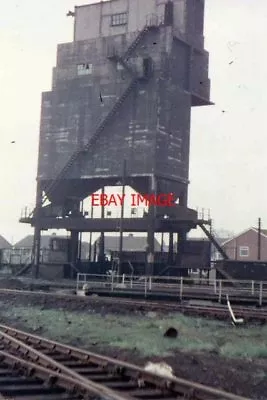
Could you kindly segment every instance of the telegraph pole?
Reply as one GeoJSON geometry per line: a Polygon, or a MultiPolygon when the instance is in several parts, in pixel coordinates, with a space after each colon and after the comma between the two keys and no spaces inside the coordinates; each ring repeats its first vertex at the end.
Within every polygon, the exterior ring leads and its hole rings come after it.
{"type": "Polygon", "coordinates": [[[258,260],[261,260],[261,218],[258,218],[258,260]]]}

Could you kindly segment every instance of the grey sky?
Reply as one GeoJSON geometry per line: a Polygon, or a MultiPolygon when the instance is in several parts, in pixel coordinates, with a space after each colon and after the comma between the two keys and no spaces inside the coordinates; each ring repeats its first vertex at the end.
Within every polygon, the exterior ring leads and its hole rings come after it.
{"type": "MultiPolygon", "coordinates": [[[[217,227],[238,231],[255,224],[259,215],[266,226],[266,197],[265,173],[267,169],[266,144],[267,74],[267,62],[265,38],[267,37],[267,2],[263,0],[206,0],[206,14],[205,25],[206,47],[210,54],[210,76],[212,85],[211,96],[216,105],[209,107],[201,107],[192,111],[190,187],[190,206],[210,208],[217,227]]],[[[17,222],[23,207],[34,203],[40,111],[41,92],[51,88],[52,67],[56,64],[56,44],[71,41],[73,34],[73,18],[66,18],[66,13],[77,5],[85,4],[87,1],[31,0],[16,1],[10,0],[1,5],[0,30],[1,61],[0,66],[0,105],[1,109],[0,128],[1,139],[0,152],[1,205],[0,210],[0,233],[10,240],[16,240],[31,232],[31,228],[17,222]]]]}

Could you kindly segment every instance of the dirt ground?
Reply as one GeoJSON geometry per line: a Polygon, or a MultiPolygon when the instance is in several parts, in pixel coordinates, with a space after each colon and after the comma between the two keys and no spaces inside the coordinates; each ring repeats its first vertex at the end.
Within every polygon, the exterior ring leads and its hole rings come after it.
{"type": "MultiPolygon", "coordinates": [[[[253,355],[253,344],[248,330],[234,332],[234,340],[240,343],[239,354],[244,343],[244,355],[237,358],[223,356],[221,350],[224,343],[224,332],[231,329],[222,325],[218,327],[219,335],[216,336],[216,346],[208,345],[212,338],[213,323],[202,319],[194,320],[193,326],[187,316],[185,322],[190,336],[194,332],[195,341],[200,336],[202,341],[200,346],[190,346],[185,341],[185,327],[181,326],[181,331],[176,339],[165,339],[163,348],[168,350],[161,353],[162,336],[155,341],[155,354],[146,354],[141,352],[140,336],[141,328],[125,326],[126,331],[116,331],[115,337],[117,341],[112,337],[112,341],[108,344],[109,336],[106,340],[101,340],[100,335],[96,330],[91,333],[96,336],[90,339],[90,332],[81,332],[88,338],[87,342],[79,331],[79,325],[84,326],[91,317],[91,324],[98,325],[101,332],[101,323],[106,324],[112,329],[112,323],[120,321],[120,330],[132,318],[143,324],[150,324],[152,328],[151,338],[144,339],[144,346],[149,346],[151,340],[151,346],[154,339],[164,321],[167,315],[160,314],[156,309],[148,314],[142,307],[135,309],[123,303],[123,300],[118,300],[118,304],[103,304],[99,298],[93,296],[86,302],[80,300],[74,301],[67,298],[57,299],[40,294],[27,296],[0,293],[0,323],[7,324],[38,334],[97,352],[141,365],[148,361],[165,361],[172,367],[176,376],[212,386],[252,399],[267,400],[267,348],[267,342],[266,327],[256,327],[253,335],[253,341],[258,339],[257,346],[261,345],[264,352],[253,355]],[[125,343],[118,343],[124,335],[133,341],[127,350],[125,343]],[[47,330],[48,322],[48,314],[55,323],[54,332],[47,330]],[[177,349],[174,344],[183,341],[187,345],[177,349]],[[56,325],[57,315],[63,316],[61,325],[56,325]],[[68,330],[68,336],[62,336],[63,330],[68,330]],[[251,347],[250,353],[245,353],[249,343],[251,347]],[[207,334],[207,346],[202,345],[207,334]]],[[[174,320],[171,315],[164,325],[174,320]]]]}

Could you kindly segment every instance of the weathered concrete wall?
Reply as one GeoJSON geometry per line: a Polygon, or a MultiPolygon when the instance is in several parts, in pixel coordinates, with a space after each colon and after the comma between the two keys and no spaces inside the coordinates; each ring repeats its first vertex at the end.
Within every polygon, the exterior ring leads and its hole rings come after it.
{"type": "MultiPolygon", "coordinates": [[[[132,91],[106,129],[100,136],[80,165],[81,171],[73,170],[71,177],[88,177],[104,175],[119,175],[121,171],[121,154],[127,157],[129,173],[148,174],[153,172],[168,173],[172,176],[186,180],[188,176],[188,161],[191,99],[190,90],[191,85],[197,88],[198,79],[205,79],[204,74],[207,69],[201,70],[201,63],[191,66],[191,47],[185,43],[173,38],[171,27],[162,27],[159,32],[148,32],[138,47],[133,51],[128,62],[132,69],[137,71],[144,58],[151,57],[153,61],[153,76],[148,83],[140,83],[132,91]],[[190,76],[191,67],[194,72],[196,76],[190,76]]],[[[39,178],[53,177],[60,170],[77,147],[86,144],[97,128],[132,80],[131,75],[118,64],[107,59],[109,48],[115,48],[122,55],[136,35],[129,34],[58,45],[57,65],[53,74],[53,92],[43,93],[40,143],[39,178]],[[88,65],[88,73],[79,75],[79,65],[88,65]]]]}
{"type": "MultiPolygon", "coordinates": [[[[113,51],[122,56],[138,35],[138,31],[131,31],[110,36],[96,35],[97,30],[101,32],[102,26],[96,28],[97,15],[103,15],[103,7],[107,7],[105,12],[110,19],[110,11],[121,12],[126,5],[130,17],[128,26],[136,27],[138,13],[149,9],[164,12],[165,0],[147,0],[145,8],[143,0],[116,0],[106,3],[76,8],[76,33],[80,38],[87,35],[87,28],[92,24],[96,30],[92,34],[94,38],[58,45],[57,64],[53,71],[52,91],[43,94],[41,120],[38,177],[42,180],[55,178],[76,149],[84,147],[126,89],[131,83],[133,76],[142,76],[144,58],[152,60],[153,72],[148,82],[140,81],[131,90],[128,96],[104,129],[87,151],[69,171],[66,177],[78,179],[83,178],[121,176],[123,158],[127,159],[127,171],[133,175],[146,176],[157,174],[158,178],[167,176],[169,181],[162,179],[159,184],[162,192],[183,191],[187,186],[189,162],[190,112],[193,105],[209,104],[208,54],[202,49],[196,48],[171,26],[161,26],[156,30],[148,31],[129,55],[127,63],[131,71],[127,70],[122,64],[108,58],[113,51]],[[175,188],[172,179],[177,181],[175,188]]],[[[188,10],[193,13],[192,4],[183,0],[174,1],[175,15],[181,29],[189,26],[196,17],[188,16],[188,10]]],[[[190,29],[194,31],[196,23],[190,29]]]]}
{"type": "Polygon", "coordinates": [[[171,81],[167,82],[163,80],[160,86],[160,103],[159,116],[157,130],[157,144],[156,167],[157,174],[168,174],[169,177],[177,178],[181,178],[182,181],[186,181],[188,177],[188,165],[189,143],[190,123],[191,101],[191,97],[189,93],[185,93],[178,85],[173,85],[171,81]]]}
{"type": "MultiPolygon", "coordinates": [[[[81,6],[75,8],[75,24],[74,37],[76,41],[86,40],[102,36],[107,36],[132,32],[142,30],[145,25],[148,18],[151,18],[152,15],[157,17],[159,21],[163,21],[164,18],[165,6],[168,0],[113,0],[105,2],[92,4],[81,6]],[[112,26],[111,23],[112,14],[127,13],[127,21],[124,25],[112,26]]],[[[174,27],[183,33],[186,33],[186,24],[187,4],[186,0],[173,0],[174,6],[174,27]]],[[[190,0],[191,4],[194,1],[201,1],[199,0],[190,0]]]]}
{"type": "MultiPolygon", "coordinates": [[[[41,126],[41,149],[39,168],[39,178],[52,177],[59,171],[75,149],[80,145],[86,144],[101,122],[130,83],[132,79],[131,75],[118,64],[107,59],[107,50],[109,46],[115,47],[122,54],[133,40],[133,35],[129,34],[112,38],[70,43],[58,46],[58,67],[54,69],[53,92],[48,92],[43,95],[41,126]],[[77,76],[77,65],[85,62],[92,65],[92,70],[90,74],[77,76]]],[[[112,175],[120,174],[121,170],[120,154],[122,150],[129,160],[128,168],[138,174],[151,173],[154,158],[153,147],[155,150],[155,131],[157,120],[157,99],[159,95],[157,87],[157,79],[161,70],[161,50],[165,49],[167,45],[171,50],[172,35],[170,29],[164,28],[160,34],[149,33],[144,39],[141,46],[132,52],[132,57],[129,63],[137,73],[143,59],[149,56],[153,59],[153,76],[149,83],[139,83],[132,91],[106,130],[102,132],[98,140],[92,148],[92,155],[88,154],[82,165],[81,176],[101,175],[103,173],[112,175]]]]}

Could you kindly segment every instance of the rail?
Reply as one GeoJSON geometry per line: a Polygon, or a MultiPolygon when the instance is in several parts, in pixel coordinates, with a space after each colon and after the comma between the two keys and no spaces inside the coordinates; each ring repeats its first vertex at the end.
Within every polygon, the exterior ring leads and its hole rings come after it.
{"type": "MultiPolygon", "coordinates": [[[[197,316],[208,316],[214,318],[229,319],[229,310],[226,305],[216,304],[209,302],[202,305],[197,301],[184,301],[178,302],[174,301],[150,300],[134,299],[130,296],[123,298],[123,302],[118,302],[117,297],[106,296],[102,296],[95,299],[90,298],[90,304],[93,300],[98,304],[100,303],[109,305],[112,304],[117,305],[120,310],[122,306],[151,311],[151,308],[166,312],[180,312],[186,315],[197,316]]],[[[66,299],[77,306],[78,310],[80,306],[84,309],[84,304],[89,301],[87,296],[78,296],[75,294],[68,294],[64,293],[48,292],[36,290],[8,289],[0,289],[0,295],[4,295],[5,299],[9,297],[14,298],[13,296],[29,299],[37,303],[42,299],[47,299],[52,298],[54,303],[58,299],[66,299]]],[[[253,321],[260,321],[266,324],[267,318],[267,312],[265,308],[242,306],[233,306],[232,311],[239,318],[243,318],[246,322],[253,321]]]]}
{"type": "Polygon", "coordinates": [[[227,295],[234,297],[247,297],[257,301],[260,306],[267,300],[267,281],[254,281],[237,280],[229,282],[228,280],[201,278],[197,279],[182,277],[142,276],[144,277],[123,274],[119,276],[111,270],[110,274],[102,275],[85,274],[81,273],[77,274],[76,290],[79,295],[84,291],[88,291],[96,289],[104,289],[112,292],[116,290],[128,290],[142,292],[145,298],[150,293],[166,293],[176,295],[181,301],[184,295],[187,295],[193,292],[200,294],[205,294],[215,297],[220,304],[223,298],[225,299],[227,295]]]}
{"type": "MultiPolygon", "coordinates": [[[[0,340],[1,344],[0,359],[0,369],[1,373],[0,386],[0,399],[27,399],[27,400],[39,398],[44,399],[72,399],[99,398],[107,398],[115,400],[122,400],[127,398],[103,386],[82,377],[74,372],[70,371],[62,364],[51,359],[51,363],[43,363],[44,359],[50,359],[32,347],[0,330],[0,340]],[[42,364],[50,364],[45,366],[42,364]]],[[[7,330],[5,326],[3,330],[7,330]]]]}
{"type": "Polygon", "coordinates": [[[138,399],[189,398],[192,400],[214,400],[218,399],[223,400],[249,400],[242,397],[200,384],[173,376],[163,376],[148,371],[135,365],[62,344],[58,342],[48,340],[4,325],[0,325],[0,342],[5,348],[5,350],[11,353],[11,357],[15,355],[32,365],[32,374],[41,368],[50,371],[50,382],[58,376],[68,382],[72,381],[76,383],[76,391],[83,389],[86,394],[93,393],[109,399],[119,400],[126,399],[138,399]]]}

